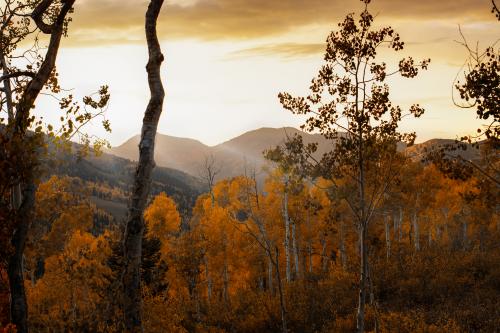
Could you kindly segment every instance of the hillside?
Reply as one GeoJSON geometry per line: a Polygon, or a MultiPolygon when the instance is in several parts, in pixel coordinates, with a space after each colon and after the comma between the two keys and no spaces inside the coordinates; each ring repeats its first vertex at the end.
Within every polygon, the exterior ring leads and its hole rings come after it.
{"type": "MultiPolygon", "coordinates": [[[[73,177],[78,177],[85,181],[101,184],[112,189],[116,188],[127,193],[125,200],[121,199],[112,199],[94,198],[94,201],[98,207],[106,210],[116,217],[120,218],[123,217],[127,202],[129,192],[133,182],[133,175],[136,163],[129,160],[108,154],[103,154],[97,157],[92,155],[80,160],[73,154],[64,153],[57,157],[59,162],[51,168],[49,174],[67,175],[73,177]]],[[[193,206],[198,195],[203,192],[203,186],[199,180],[181,171],[169,168],[159,167],[154,168],[151,195],[155,195],[161,192],[164,192],[176,201],[179,211],[188,215],[193,206]]]]}

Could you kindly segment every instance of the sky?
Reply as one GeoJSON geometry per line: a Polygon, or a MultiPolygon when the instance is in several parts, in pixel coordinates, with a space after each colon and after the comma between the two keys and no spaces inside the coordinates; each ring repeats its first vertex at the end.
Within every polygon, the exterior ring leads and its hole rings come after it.
{"type": "MultiPolygon", "coordinates": [[[[216,145],[250,130],[265,127],[299,126],[304,120],[282,109],[277,96],[279,92],[285,91],[298,96],[306,96],[310,82],[323,62],[326,37],[349,12],[360,13],[362,3],[357,0],[166,0],[158,22],[158,32],[165,59],[162,69],[162,77],[167,93],[158,131],[165,134],[196,139],[208,145],[216,145]]],[[[389,64],[396,64],[402,56],[412,55],[415,59],[431,58],[431,67],[414,80],[391,80],[391,99],[405,108],[416,102],[427,109],[422,119],[402,121],[402,131],[416,131],[420,142],[433,138],[452,138],[472,132],[481,124],[475,117],[474,111],[455,107],[452,98],[453,82],[461,72],[467,53],[457,41],[461,40],[459,25],[468,42],[483,48],[495,42],[500,36],[500,25],[490,11],[490,0],[373,0],[369,10],[376,15],[375,26],[392,26],[407,44],[404,52],[395,56],[381,52],[389,64]]],[[[107,135],[96,122],[87,127],[86,132],[105,138],[113,145],[119,145],[140,131],[144,111],[149,98],[146,73],[147,51],[143,29],[147,0],[77,0],[68,36],[63,40],[57,62],[61,85],[76,96],[84,96],[96,91],[102,83],[110,86],[111,98],[107,113],[113,132],[107,135]]],[[[48,122],[60,118],[53,101],[42,99],[37,106],[48,122]]]]}

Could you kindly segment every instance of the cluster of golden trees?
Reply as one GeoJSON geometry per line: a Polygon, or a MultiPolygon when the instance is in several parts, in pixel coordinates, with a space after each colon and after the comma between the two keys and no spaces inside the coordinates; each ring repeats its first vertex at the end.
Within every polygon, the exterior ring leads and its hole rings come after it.
{"type": "MultiPolygon", "coordinates": [[[[216,183],[212,192],[200,196],[189,220],[182,221],[174,202],[163,193],[155,197],[145,212],[146,231],[141,272],[143,283],[144,329],[148,332],[280,332],[283,319],[289,332],[350,332],[356,329],[355,310],[356,306],[359,251],[356,220],[346,202],[330,191],[329,181],[287,183],[288,176],[276,169],[258,191],[255,179],[244,176],[216,183]]],[[[398,182],[377,209],[369,231],[368,298],[365,323],[367,331],[390,332],[457,332],[466,331],[493,332],[500,324],[498,316],[493,315],[500,305],[500,270],[497,264],[500,257],[500,222],[494,201],[488,200],[492,189],[478,179],[454,180],[446,177],[434,167],[406,161],[398,182]]],[[[26,276],[26,280],[31,326],[37,331],[107,332],[120,330],[113,318],[121,315],[116,285],[117,263],[120,259],[115,247],[122,231],[118,227],[99,234],[92,234],[92,208],[70,193],[64,194],[66,207],[53,218],[53,204],[61,205],[61,193],[70,179],[53,178],[39,188],[37,195],[46,203],[37,210],[37,221],[49,227],[26,250],[26,271],[38,271],[26,276]]]]}

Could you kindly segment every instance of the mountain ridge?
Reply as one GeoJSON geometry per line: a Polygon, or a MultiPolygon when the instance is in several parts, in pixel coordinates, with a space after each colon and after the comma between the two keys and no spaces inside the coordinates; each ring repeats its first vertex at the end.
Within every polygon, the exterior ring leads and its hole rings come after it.
{"type": "MultiPolygon", "coordinates": [[[[155,159],[158,166],[181,170],[194,177],[200,177],[203,173],[203,166],[207,158],[213,158],[220,171],[216,180],[237,176],[243,174],[247,167],[254,168],[257,173],[268,163],[264,158],[263,152],[283,143],[287,137],[291,137],[296,134],[301,134],[305,143],[318,143],[318,155],[321,155],[331,149],[332,143],[319,134],[311,134],[292,127],[273,128],[269,127],[264,127],[246,132],[216,145],[208,146],[195,139],[176,137],[158,133],[156,142],[155,159]]],[[[119,146],[110,149],[107,153],[131,160],[137,160],[139,138],[137,134],[119,146]]],[[[454,139],[432,139],[407,147],[401,143],[399,149],[408,151],[409,155],[417,158],[427,148],[443,144],[453,143],[454,139]]],[[[478,153],[472,150],[466,156],[473,158],[477,157],[478,153]]]]}
{"type": "MultiPolygon", "coordinates": [[[[253,167],[259,171],[266,162],[263,155],[264,150],[272,148],[284,142],[287,136],[292,136],[297,133],[302,134],[305,142],[319,142],[321,146],[326,144],[326,140],[318,134],[309,134],[292,127],[275,128],[263,127],[258,129],[249,131],[214,146],[208,146],[195,139],[183,138],[158,133],[155,147],[155,160],[158,166],[166,167],[181,170],[193,176],[198,177],[203,173],[203,166],[206,158],[213,158],[220,169],[219,179],[241,175],[247,166],[253,167]]],[[[138,150],[139,136],[135,135],[122,144],[107,151],[109,154],[136,161],[138,157],[138,150]]]]}

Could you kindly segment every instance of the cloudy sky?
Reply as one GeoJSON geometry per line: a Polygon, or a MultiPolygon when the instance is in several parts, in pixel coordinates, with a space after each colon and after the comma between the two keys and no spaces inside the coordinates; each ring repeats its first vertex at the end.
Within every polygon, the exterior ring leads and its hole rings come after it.
{"type": "MultiPolygon", "coordinates": [[[[282,90],[297,95],[305,95],[311,79],[321,65],[327,35],[348,12],[359,12],[362,3],[357,0],[166,0],[158,24],[159,34],[166,59],[162,72],[167,94],[158,132],[171,135],[194,138],[210,145],[217,144],[249,130],[264,127],[299,126],[302,120],[282,109],[276,96],[282,90]]],[[[418,102],[428,110],[422,119],[404,122],[403,129],[417,132],[420,141],[436,137],[451,137],[472,132],[479,124],[470,110],[461,110],[452,103],[452,84],[466,58],[466,50],[455,41],[460,40],[459,25],[467,39],[474,44],[478,41],[480,49],[500,38],[500,25],[490,12],[490,0],[372,0],[371,11],[376,14],[376,25],[391,25],[407,44],[405,51],[396,57],[409,56],[432,59],[430,70],[414,80],[393,80],[392,99],[403,106],[418,102]]],[[[143,29],[144,14],[147,6],[146,0],[77,0],[68,38],[63,41],[58,62],[62,86],[73,89],[74,95],[84,95],[93,92],[102,84],[108,84],[112,95],[108,113],[113,129],[112,135],[104,135],[96,124],[87,131],[103,136],[116,146],[140,131],[142,116],[149,97],[145,69],[147,58],[143,29]]],[[[43,101],[37,106],[45,111],[48,121],[56,116],[49,101],[43,101]]],[[[388,55],[386,61],[396,63],[397,59],[388,55]]]]}

